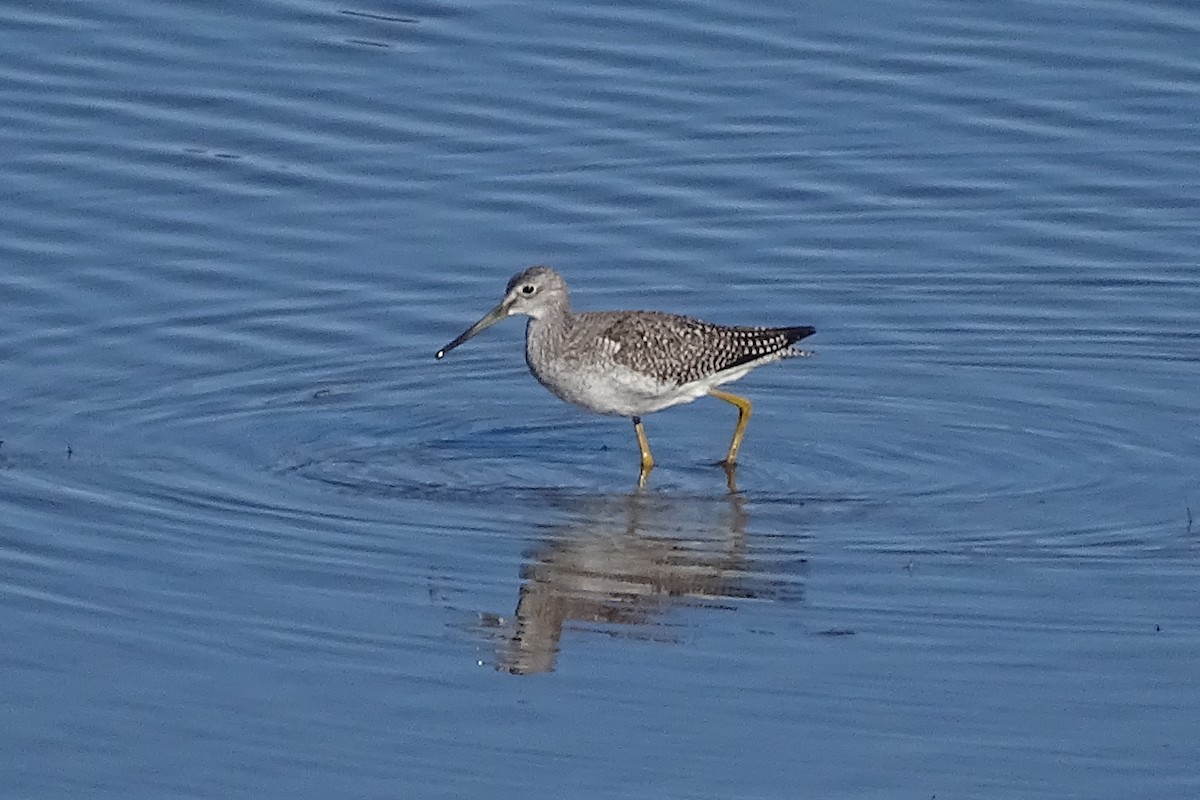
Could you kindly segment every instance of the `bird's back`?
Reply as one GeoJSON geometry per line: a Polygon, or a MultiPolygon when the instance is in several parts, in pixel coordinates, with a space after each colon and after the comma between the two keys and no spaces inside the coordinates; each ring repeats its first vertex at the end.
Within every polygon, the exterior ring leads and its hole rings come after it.
{"type": "Polygon", "coordinates": [[[568,351],[576,348],[580,353],[599,350],[607,360],[666,384],[682,385],[702,380],[749,365],[753,366],[805,354],[793,344],[816,332],[809,326],[767,328],[717,325],[689,317],[662,312],[619,311],[615,312],[584,312],[575,315],[571,333],[565,345],[568,351]]]}

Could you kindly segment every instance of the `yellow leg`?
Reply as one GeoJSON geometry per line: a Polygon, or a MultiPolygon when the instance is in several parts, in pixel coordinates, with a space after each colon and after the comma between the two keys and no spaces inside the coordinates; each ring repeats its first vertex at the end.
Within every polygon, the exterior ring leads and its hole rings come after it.
{"type": "Polygon", "coordinates": [[[641,466],[639,478],[639,486],[643,486],[650,471],[654,465],[654,461],[648,443],[640,417],[634,416],[633,421],[641,455],[641,466]]]}
{"type": "Polygon", "coordinates": [[[751,404],[748,399],[712,388],[707,394],[730,403],[736,406],[739,412],[738,419],[730,446],[726,457],[722,463],[728,466],[736,464],[738,452],[740,448],[751,413],[751,404]]]}

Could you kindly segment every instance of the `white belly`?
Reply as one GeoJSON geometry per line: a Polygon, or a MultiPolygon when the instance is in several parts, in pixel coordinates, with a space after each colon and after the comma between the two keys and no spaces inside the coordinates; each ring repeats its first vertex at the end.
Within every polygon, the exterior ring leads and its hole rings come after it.
{"type": "Polygon", "coordinates": [[[705,395],[710,388],[742,377],[751,367],[735,370],[681,386],[662,382],[654,378],[616,364],[606,364],[603,369],[589,370],[574,370],[557,363],[537,369],[530,365],[531,373],[550,391],[563,400],[597,413],[630,417],[651,413],[676,405],[691,402],[705,395]]]}

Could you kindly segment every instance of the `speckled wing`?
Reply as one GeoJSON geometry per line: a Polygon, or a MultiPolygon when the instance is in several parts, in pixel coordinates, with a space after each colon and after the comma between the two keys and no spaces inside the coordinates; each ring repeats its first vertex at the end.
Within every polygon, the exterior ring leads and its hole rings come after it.
{"type": "Polygon", "coordinates": [[[602,324],[600,337],[611,343],[606,348],[615,362],[666,383],[681,385],[700,380],[751,363],[764,363],[802,354],[792,344],[816,332],[814,328],[807,326],[772,328],[720,326],[687,317],[659,312],[617,312],[596,316],[608,318],[593,320],[602,324]]]}

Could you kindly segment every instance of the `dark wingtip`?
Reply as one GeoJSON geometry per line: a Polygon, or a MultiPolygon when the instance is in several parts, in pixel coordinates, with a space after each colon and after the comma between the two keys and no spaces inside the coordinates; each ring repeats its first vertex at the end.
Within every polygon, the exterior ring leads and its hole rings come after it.
{"type": "Polygon", "coordinates": [[[816,333],[815,327],[808,326],[787,327],[784,331],[789,345],[801,340],[816,333]]]}

